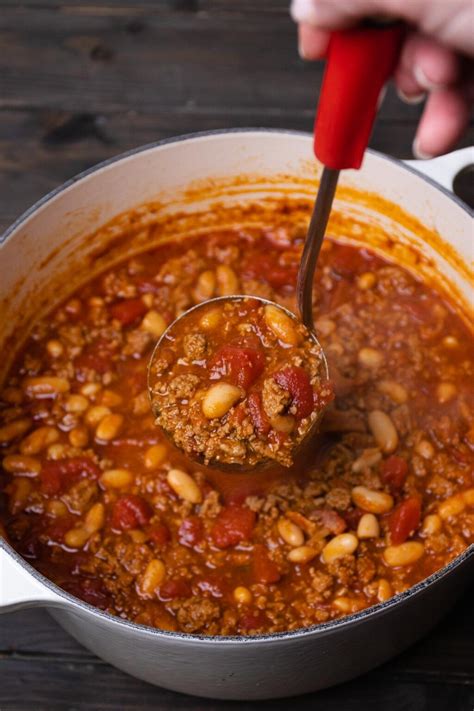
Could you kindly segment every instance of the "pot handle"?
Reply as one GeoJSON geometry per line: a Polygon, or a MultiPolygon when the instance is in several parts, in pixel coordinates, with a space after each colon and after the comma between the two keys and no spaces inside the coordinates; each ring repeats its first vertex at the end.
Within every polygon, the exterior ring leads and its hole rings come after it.
{"type": "Polygon", "coordinates": [[[419,172],[431,178],[441,186],[452,192],[454,180],[457,174],[462,170],[470,165],[474,165],[474,147],[470,146],[452,152],[442,156],[428,160],[406,160],[405,163],[419,172]]]}
{"type": "Polygon", "coordinates": [[[26,569],[17,556],[4,540],[0,538],[0,613],[11,612],[25,607],[64,605],[64,599],[26,569]]]}

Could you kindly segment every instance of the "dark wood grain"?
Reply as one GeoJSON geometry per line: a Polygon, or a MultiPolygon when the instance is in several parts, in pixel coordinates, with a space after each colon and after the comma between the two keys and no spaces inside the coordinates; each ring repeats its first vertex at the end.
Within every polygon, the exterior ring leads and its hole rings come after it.
{"type": "MultiPolygon", "coordinates": [[[[297,55],[295,29],[288,16],[286,0],[238,0],[141,0],[135,3],[111,0],[93,3],[76,0],[57,2],[2,0],[0,16],[0,196],[4,197],[0,214],[0,230],[6,226],[35,200],[74,174],[126,149],[174,135],[208,129],[255,126],[311,130],[322,71],[322,63],[304,63],[297,55]]],[[[392,90],[387,94],[371,142],[371,147],[401,157],[411,157],[411,147],[421,107],[403,105],[392,90]]],[[[464,139],[463,146],[474,140],[473,127],[464,139]]]]}
{"type": "MultiPolygon", "coordinates": [[[[194,709],[202,711],[267,708],[271,711],[288,709],[288,701],[248,703],[221,702],[201,700],[152,687],[128,676],[97,659],[68,636],[43,610],[29,610],[3,617],[0,629],[0,708],[4,711],[23,711],[34,707],[38,711],[73,709],[194,709]],[[45,680],[54,681],[54,693],[45,680]]],[[[291,705],[299,710],[322,708],[326,710],[358,711],[362,706],[368,711],[421,711],[437,709],[468,710],[474,701],[474,610],[471,604],[473,588],[430,635],[394,660],[365,676],[335,688],[292,700],[291,705]]]]}
{"type": "Polygon", "coordinates": [[[228,702],[199,699],[156,688],[124,675],[109,665],[86,664],[80,665],[68,660],[34,659],[25,663],[23,672],[21,663],[15,660],[6,663],[3,668],[6,676],[17,679],[16,684],[8,683],[2,692],[3,704],[2,711],[26,711],[32,709],[36,711],[92,710],[129,711],[137,709],[154,709],[162,711],[253,711],[257,709],[272,711],[286,711],[290,706],[298,711],[308,711],[321,708],[325,711],[380,711],[422,711],[435,709],[455,711],[470,711],[474,698],[474,692],[457,685],[447,684],[427,684],[425,680],[415,680],[387,679],[375,673],[370,677],[364,677],[336,688],[298,698],[261,702],[228,702]]]}
{"type": "MultiPolygon", "coordinates": [[[[167,137],[196,131],[236,127],[257,126],[311,130],[312,112],[268,111],[264,113],[257,108],[229,115],[225,109],[203,112],[188,110],[147,114],[134,111],[120,112],[73,112],[44,107],[37,109],[11,109],[0,111],[0,231],[4,229],[23,211],[42,196],[72,176],[107,158],[129,149],[167,137]]],[[[400,119],[377,125],[371,142],[372,148],[401,157],[410,157],[414,126],[410,121],[400,119]]],[[[469,136],[465,137],[464,145],[469,141],[469,136]]]]}
{"type": "MultiPolygon", "coordinates": [[[[304,63],[297,55],[295,29],[288,17],[288,0],[62,0],[0,0],[0,231],[40,197],[71,176],[119,152],[166,137],[203,130],[249,126],[311,130],[323,65],[304,63]]],[[[113,710],[149,709],[178,710],[252,709],[287,710],[289,701],[239,704],[200,700],[151,687],[115,670],[78,645],[42,610],[27,610],[0,618],[0,711],[113,710]]],[[[445,711],[472,711],[474,704],[474,613],[471,592],[428,637],[392,662],[355,681],[330,690],[291,701],[292,708],[337,711],[445,711]]],[[[401,104],[392,88],[387,94],[370,145],[400,158],[411,158],[411,146],[421,107],[401,104]]],[[[472,125],[462,145],[474,142],[472,125]]]]}
{"type": "MultiPolygon", "coordinates": [[[[88,111],[123,111],[134,107],[145,113],[180,110],[206,110],[240,114],[250,108],[281,113],[299,111],[313,112],[323,67],[321,63],[306,63],[299,58],[296,49],[296,31],[286,14],[277,14],[270,23],[267,13],[212,13],[140,12],[141,27],[130,24],[137,15],[133,9],[129,15],[83,7],[80,12],[71,14],[62,8],[24,11],[21,7],[4,8],[0,18],[0,67],[2,90],[1,106],[8,108],[32,108],[44,106],[82,112],[87,98],[88,111]],[[28,57],[41,56],[41,62],[28,62],[28,57]]],[[[420,107],[404,106],[402,112],[398,100],[392,95],[385,101],[380,114],[381,120],[402,118],[416,120],[420,107]]]]}
{"type": "MultiPolygon", "coordinates": [[[[377,671],[388,678],[424,679],[454,683],[474,687],[474,608],[472,604],[473,587],[456,605],[453,609],[428,637],[416,644],[407,652],[377,671]]],[[[43,656],[51,659],[58,655],[77,663],[89,663],[96,658],[66,633],[44,610],[30,609],[8,615],[0,619],[0,659],[11,657],[21,660],[43,656]],[[31,630],[34,626],[35,636],[31,636],[31,630]]]]}

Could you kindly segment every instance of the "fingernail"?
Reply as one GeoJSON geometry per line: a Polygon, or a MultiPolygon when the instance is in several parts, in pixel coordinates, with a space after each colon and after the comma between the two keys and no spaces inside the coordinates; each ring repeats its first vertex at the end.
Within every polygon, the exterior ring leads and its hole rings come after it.
{"type": "Polygon", "coordinates": [[[402,91],[401,89],[397,88],[397,94],[401,101],[407,104],[411,105],[415,105],[421,103],[425,100],[426,96],[426,92],[422,92],[418,94],[409,95],[402,91]]]}
{"type": "Polygon", "coordinates": [[[416,158],[422,160],[428,160],[433,158],[434,156],[431,154],[425,152],[421,149],[420,148],[419,143],[419,139],[417,138],[416,137],[413,143],[412,150],[415,157],[416,158]]]}
{"type": "Polygon", "coordinates": [[[316,15],[312,1],[313,0],[292,0],[290,8],[290,13],[293,20],[298,23],[316,24],[316,15]]]}
{"type": "Polygon", "coordinates": [[[307,58],[305,54],[303,42],[302,41],[300,37],[298,40],[298,51],[299,55],[302,60],[306,60],[307,58]]]}
{"type": "Polygon", "coordinates": [[[423,69],[419,65],[415,65],[413,69],[413,75],[418,84],[426,90],[429,91],[440,87],[440,84],[437,84],[428,78],[423,69]]]}

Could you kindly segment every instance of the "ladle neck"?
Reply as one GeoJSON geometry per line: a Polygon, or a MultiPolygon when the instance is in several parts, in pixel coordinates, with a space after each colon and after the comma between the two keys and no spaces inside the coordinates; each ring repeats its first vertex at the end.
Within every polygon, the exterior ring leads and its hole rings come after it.
{"type": "Polygon", "coordinates": [[[298,273],[297,286],[297,294],[298,306],[302,320],[305,326],[312,331],[314,330],[313,311],[313,281],[318,258],[330,215],[339,177],[339,171],[324,167],[322,174],[319,189],[310,222],[298,273]]]}

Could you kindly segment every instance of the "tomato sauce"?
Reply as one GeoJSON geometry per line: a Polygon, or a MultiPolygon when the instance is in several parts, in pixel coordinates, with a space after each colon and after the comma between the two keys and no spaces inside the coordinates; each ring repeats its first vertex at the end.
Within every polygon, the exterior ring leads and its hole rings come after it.
{"type": "MultiPolygon", "coordinates": [[[[73,595],[115,615],[158,628],[210,635],[280,632],[334,619],[395,596],[455,558],[474,540],[474,501],[473,340],[465,323],[441,294],[397,265],[384,260],[369,250],[326,239],[314,284],[314,311],[317,333],[327,355],[336,395],[322,419],[320,439],[309,452],[281,475],[234,476],[189,463],[154,424],[146,388],[146,366],[159,333],[181,312],[207,298],[232,292],[259,295],[295,310],[295,278],[301,247],[301,228],[293,226],[290,211],[286,225],[243,228],[205,235],[161,247],[122,262],[88,283],[36,325],[13,365],[0,395],[1,521],[3,535],[37,569],[73,595]]],[[[211,371],[245,387],[261,367],[246,343],[232,342],[214,354],[211,371]]],[[[310,396],[297,372],[280,369],[279,381],[292,395],[299,416],[309,412],[310,396]]],[[[270,423],[257,391],[247,404],[259,436],[268,436],[270,423]]]]}

